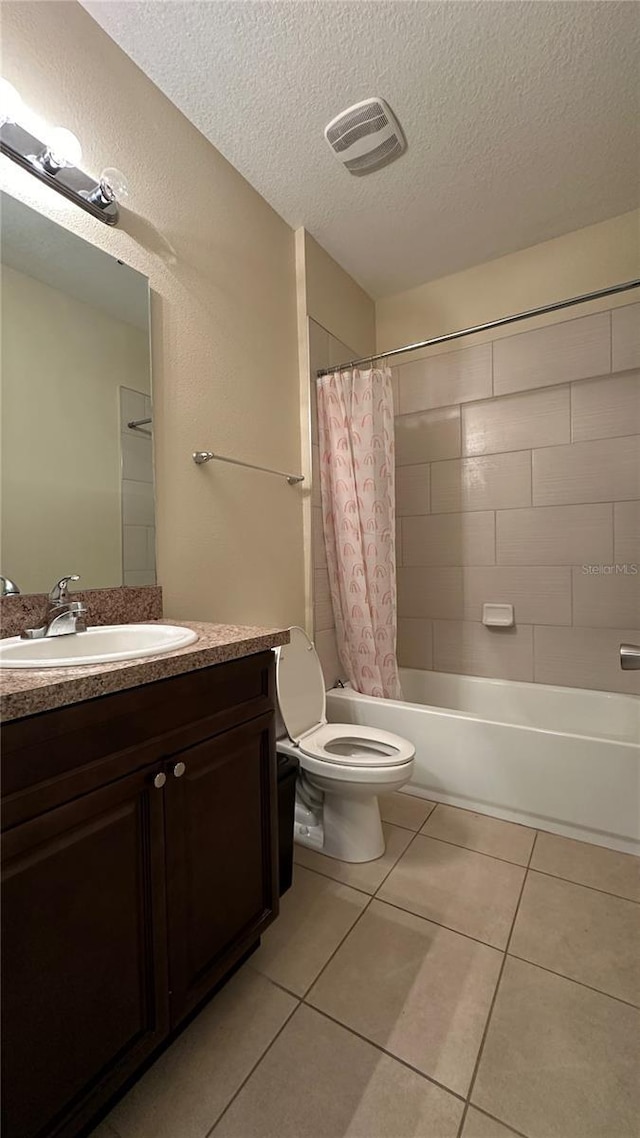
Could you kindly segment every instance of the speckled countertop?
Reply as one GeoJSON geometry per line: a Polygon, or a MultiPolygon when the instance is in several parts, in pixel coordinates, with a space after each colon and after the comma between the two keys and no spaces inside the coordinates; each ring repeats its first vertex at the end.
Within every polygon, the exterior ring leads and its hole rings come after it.
{"type": "Polygon", "coordinates": [[[3,721],[12,720],[130,688],[260,652],[289,642],[289,630],[181,621],[162,620],[147,622],[177,625],[190,628],[198,634],[198,639],[188,646],[160,654],[104,664],[42,669],[0,669],[0,705],[3,721]]]}

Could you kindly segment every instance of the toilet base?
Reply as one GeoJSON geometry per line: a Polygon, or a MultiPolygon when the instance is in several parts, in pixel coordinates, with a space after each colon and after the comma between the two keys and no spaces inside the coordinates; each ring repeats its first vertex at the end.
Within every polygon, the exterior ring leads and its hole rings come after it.
{"type": "Polygon", "coordinates": [[[302,817],[297,802],[294,839],[297,843],[320,852],[329,857],[350,863],[361,863],[375,860],[385,853],[385,844],[377,796],[370,793],[359,795],[352,792],[347,798],[342,794],[333,794],[325,790],[321,809],[314,818],[302,817]]]}

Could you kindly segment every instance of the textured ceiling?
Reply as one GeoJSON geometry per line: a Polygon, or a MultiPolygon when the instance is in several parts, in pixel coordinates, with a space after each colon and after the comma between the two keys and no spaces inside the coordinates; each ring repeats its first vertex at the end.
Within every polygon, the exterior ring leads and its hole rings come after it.
{"type": "MultiPolygon", "coordinates": [[[[375,297],[387,295],[632,209],[639,199],[639,147],[638,142],[640,5],[616,0],[525,0],[505,2],[307,0],[221,0],[178,2],[171,0],[83,0],[84,6],[125,51],[293,227],[303,225],[375,297]],[[387,99],[404,129],[410,149],[398,162],[366,178],[354,178],[335,160],[322,136],[325,123],[347,106],[374,94],[387,99]]],[[[162,154],[160,138],[156,176],[171,154],[162,154]]]]}

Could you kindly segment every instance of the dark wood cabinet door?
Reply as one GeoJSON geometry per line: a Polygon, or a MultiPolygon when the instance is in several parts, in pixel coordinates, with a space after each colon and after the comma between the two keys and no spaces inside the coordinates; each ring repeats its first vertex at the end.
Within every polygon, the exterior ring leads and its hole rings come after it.
{"type": "Polygon", "coordinates": [[[168,1030],[163,800],[164,790],[153,787],[158,766],[126,777],[7,831],[3,839],[3,1138],[29,1138],[73,1134],[159,1043],[168,1030]]]}
{"type": "Polygon", "coordinates": [[[277,914],[276,777],[272,713],[268,714],[177,754],[168,761],[165,805],[168,889],[169,959],[172,1027],[193,1009],[255,941],[277,914]]]}

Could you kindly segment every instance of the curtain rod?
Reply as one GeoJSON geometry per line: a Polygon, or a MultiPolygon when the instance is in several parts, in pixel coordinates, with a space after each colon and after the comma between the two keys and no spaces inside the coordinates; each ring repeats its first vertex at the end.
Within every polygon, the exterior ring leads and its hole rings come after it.
{"type": "Polygon", "coordinates": [[[504,326],[536,316],[560,310],[592,300],[606,297],[640,287],[640,278],[602,289],[565,300],[545,305],[464,329],[373,355],[367,356],[338,365],[318,370],[316,374],[318,378],[343,370],[406,353],[455,340],[479,332],[504,326]]]}

